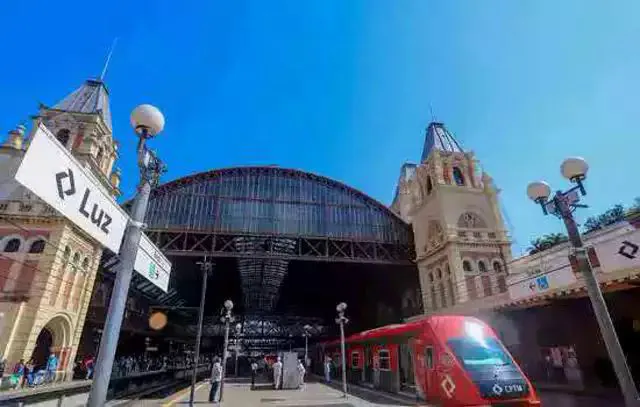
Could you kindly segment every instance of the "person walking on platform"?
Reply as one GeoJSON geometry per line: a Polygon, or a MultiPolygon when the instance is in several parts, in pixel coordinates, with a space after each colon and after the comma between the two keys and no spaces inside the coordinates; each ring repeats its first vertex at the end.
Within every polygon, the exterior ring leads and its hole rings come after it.
{"type": "Polygon", "coordinates": [[[326,356],[324,366],[324,371],[325,379],[326,383],[330,383],[331,379],[331,360],[328,356],[327,358],[326,356]]]}
{"type": "Polygon", "coordinates": [[[304,381],[306,370],[303,363],[301,359],[298,362],[297,371],[298,369],[299,378],[299,382],[300,388],[301,390],[304,386],[304,381]]]}
{"type": "Polygon", "coordinates": [[[281,361],[281,357],[277,357],[277,361],[273,364],[273,371],[274,387],[276,391],[282,387],[282,375],[283,365],[281,361]]]}
{"type": "Polygon", "coordinates": [[[251,364],[251,389],[253,390],[255,387],[255,380],[257,372],[258,366],[258,365],[254,359],[251,364]]]}
{"type": "Polygon", "coordinates": [[[222,378],[222,367],[220,362],[220,358],[215,357],[211,375],[211,387],[209,395],[209,402],[216,403],[216,396],[218,392],[222,378]]]}
{"type": "Polygon", "coordinates": [[[55,354],[51,353],[46,363],[45,383],[51,383],[55,381],[56,377],[56,373],[58,366],[58,360],[55,354]]]}

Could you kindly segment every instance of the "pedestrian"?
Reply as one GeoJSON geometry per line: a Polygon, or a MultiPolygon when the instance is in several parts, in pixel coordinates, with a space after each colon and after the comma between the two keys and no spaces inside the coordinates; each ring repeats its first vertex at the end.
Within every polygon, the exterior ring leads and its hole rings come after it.
{"type": "Polygon", "coordinates": [[[251,389],[253,390],[255,387],[255,380],[257,373],[258,365],[254,359],[251,364],[251,389]]]}
{"type": "Polygon", "coordinates": [[[50,383],[54,381],[55,379],[57,369],[58,365],[58,360],[55,354],[51,353],[47,361],[46,366],[45,382],[50,383]]]}
{"type": "Polygon", "coordinates": [[[304,381],[306,370],[303,363],[301,359],[298,361],[298,365],[297,367],[299,376],[299,380],[300,388],[302,389],[304,386],[304,381]]]}
{"type": "Polygon", "coordinates": [[[24,375],[21,387],[24,388],[24,387],[26,383],[29,388],[33,386],[34,377],[33,375],[35,363],[33,358],[32,358],[25,364],[24,371],[24,375]]]}
{"type": "Polygon", "coordinates": [[[325,358],[324,371],[325,377],[325,381],[326,383],[330,383],[331,379],[331,360],[328,356],[325,358]]]}
{"type": "Polygon", "coordinates": [[[211,375],[211,387],[209,395],[209,402],[216,403],[216,396],[221,384],[222,376],[222,368],[219,357],[215,357],[211,375]]]}
{"type": "Polygon", "coordinates": [[[282,373],[283,365],[281,361],[281,357],[277,356],[277,360],[273,365],[273,371],[274,389],[277,390],[281,388],[282,384],[282,373]]]}
{"type": "Polygon", "coordinates": [[[14,386],[12,387],[16,388],[20,386],[25,372],[25,366],[24,359],[20,359],[20,361],[16,364],[14,368],[12,377],[14,382],[14,386]]]}
{"type": "Polygon", "coordinates": [[[86,371],[85,380],[89,380],[92,379],[94,368],[94,359],[92,355],[89,355],[85,358],[84,363],[84,367],[86,371]]]}
{"type": "Polygon", "coordinates": [[[7,363],[6,359],[0,355],[0,380],[3,376],[6,368],[6,363],[7,363]]]}

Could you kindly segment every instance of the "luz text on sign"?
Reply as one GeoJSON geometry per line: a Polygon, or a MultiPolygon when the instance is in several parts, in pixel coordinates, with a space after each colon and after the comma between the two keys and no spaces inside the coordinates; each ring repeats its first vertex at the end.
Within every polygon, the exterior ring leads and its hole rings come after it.
{"type": "Polygon", "coordinates": [[[112,197],[93,175],[80,164],[55,138],[44,126],[40,125],[36,130],[31,142],[15,175],[15,179],[101,244],[115,253],[119,251],[128,220],[127,214],[116,203],[112,197]]]}

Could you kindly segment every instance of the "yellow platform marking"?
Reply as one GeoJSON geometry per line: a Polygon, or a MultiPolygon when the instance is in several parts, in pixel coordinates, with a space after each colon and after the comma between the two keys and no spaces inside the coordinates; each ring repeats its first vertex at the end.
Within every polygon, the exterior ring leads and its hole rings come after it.
{"type": "MultiPolygon", "coordinates": [[[[163,404],[162,403],[162,407],[170,407],[180,400],[182,398],[189,392],[190,392],[190,385],[188,388],[184,389],[176,394],[174,397],[167,402],[163,404]]],[[[197,384],[194,391],[194,396],[201,387],[202,387],[208,382],[206,381],[200,382],[202,383],[197,384]]]]}

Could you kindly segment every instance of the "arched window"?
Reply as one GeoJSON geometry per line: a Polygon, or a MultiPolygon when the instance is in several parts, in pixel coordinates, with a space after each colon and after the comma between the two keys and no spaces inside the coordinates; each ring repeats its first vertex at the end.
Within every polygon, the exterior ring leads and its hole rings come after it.
{"type": "Polygon", "coordinates": [[[8,241],[5,246],[4,249],[5,252],[18,252],[20,249],[21,243],[20,239],[16,238],[13,238],[8,241]]]}
{"type": "Polygon", "coordinates": [[[493,268],[494,272],[499,273],[503,272],[502,271],[502,268],[500,262],[496,261],[494,261],[493,264],[493,268]]]}
{"type": "Polygon", "coordinates": [[[71,253],[71,250],[68,245],[67,247],[66,245],[63,256],[63,260],[66,262],[68,261],[71,253]]]}
{"type": "Polygon", "coordinates": [[[427,189],[427,194],[429,194],[431,193],[433,188],[431,178],[429,177],[427,177],[426,187],[427,189]]]}
{"type": "Polygon", "coordinates": [[[430,272],[429,275],[429,281],[432,282],[434,281],[434,277],[433,272],[430,272]]]}
{"type": "Polygon", "coordinates": [[[464,260],[463,263],[463,270],[466,272],[473,272],[473,269],[470,262],[468,260],[464,260]]]}
{"type": "Polygon", "coordinates": [[[437,276],[438,279],[442,279],[442,271],[439,267],[436,272],[437,276]]]}
{"type": "Polygon", "coordinates": [[[70,136],[70,131],[67,129],[62,129],[60,130],[59,130],[56,136],[57,140],[64,146],[66,147],[68,142],[69,142],[70,136]]]}
{"type": "Polygon", "coordinates": [[[448,264],[446,264],[445,267],[445,272],[446,276],[450,276],[451,274],[450,268],[448,264]]]}
{"type": "Polygon", "coordinates": [[[455,182],[458,186],[463,186],[465,185],[465,181],[464,176],[462,172],[459,167],[453,167],[453,175],[455,182]]]}
{"type": "Polygon", "coordinates": [[[485,264],[483,261],[479,261],[478,264],[479,272],[484,273],[488,272],[485,264]]]}
{"type": "Polygon", "coordinates": [[[80,254],[76,252],[73,256],[73,260],[72,261],[73,265],[72,268],[73,270],[77,270],[80,262],[80,254]]]}
{"type": "Polygon", "coordinates": [[[39,240],[34,241],[31,245],[28,252],[32,254],[38,253],[42,253],[44,251],[45,245],[45,241],[42,239],[37,239],[39,240]]]}
{"type": "Polygon", "coordinates": [[[88,270],[89,264],[89,258],[87,257],[85,257],[82,263],[82,271],[85,272],[88,270]]]}

